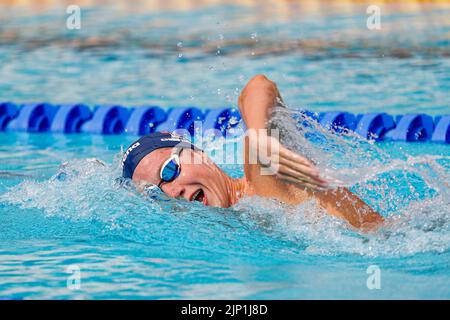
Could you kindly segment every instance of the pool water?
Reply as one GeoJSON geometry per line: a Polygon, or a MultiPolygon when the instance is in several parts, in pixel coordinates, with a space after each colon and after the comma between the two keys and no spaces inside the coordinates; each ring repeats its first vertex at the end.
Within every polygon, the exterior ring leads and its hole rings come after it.
{"type": "MultiPolygon", "coordinates": [[[[128,136],[64,135],[0,132],[0,298],[23,299],[51,298],[60,299],[107,298],[193,299],[416,298],[450,299],[450,145],[427,143],[369,143],[354,136],[328,133],[315,126],[306,128],[293,126],[286,129],[285,144],[309,155],[328,177],[340,180],[389,219],[389,224],[373,235],[350,230],[345,223],[325,214],[309,202],[292,208],[269,199],[246,198],[230,209],[211,208],[178,200],[145,197],[118,182],[120,153],[137,137],[128,136]],[[381,288],[372,290],[367,286],[369,266],[380,268],[381,288]],[[80,270],[80,288],[68,285],[74,270],[80,270]]],[[[67,31],[60,9],[31,14],[21,8],[3,9],[0,31],[0,101],[47,102],[121,103],[125,105],[157,104],[164,107],[194,105],[204,108],[235,105],[239,91],[253,74],[264,73],[277,82],[289,110],[278,112],[282,124],[302,107],[313,111],[340,110],[355,112],[385,111],[394,114],[421,112],[433,115],[450,113],[450,83],[449,8],[424,7],[420,13],[387,6],[382,31],[367,31],[365,5],[355,5],[353,12],[335,7],[320,12],[310,12],[294,6],[287,11],[235,5],[199,7],[188,11],[127,12],[99,6],[84,9],[82,30],[67,31]]],[[[222,165],[231,176],[243,175],[240,165],[222,165]]],[[[216,140],[208,151],[222,144],[216,140]]]]}

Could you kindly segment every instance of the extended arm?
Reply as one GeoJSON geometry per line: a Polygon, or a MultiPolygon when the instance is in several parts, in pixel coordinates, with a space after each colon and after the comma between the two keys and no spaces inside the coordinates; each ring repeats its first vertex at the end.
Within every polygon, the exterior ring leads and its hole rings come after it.
{"type": "MultiPolygon", "coordinates": [[[[251,79],[239,97],[239,107],[247,129],[259,131],[252,137],[258,139],[258,143],[249,143],[246,139],[246,164],[253,175],[261,174],[254,172],[261,169],[268,160],[278,162],[276,177],[282,181],[296,185],[300,189],[306,191],[309,196],[313,196],[318,202],[329,214],[340,217],[346,220],[354,227],[367,230],[372,228],[383,221],[383,217],[347,188],[325,189],[327,183],[319,177],[319,172],[308,159],[284,147],[275,139],[261,139],[261,131],[267,133],[267,124],[277,100],[282,98],[275,84],[262,75],[257,75],[251,79]],[[261,155],[266,154],[251,149],[251,144],[259,148],[276,147],[279,151],[278,156],[271,159],[261,159],[261,155]],[[258,153],[259,164],[253,165],[248,163],[248,154],[253,151],[258,153]]],[[[278,195],[283,194],[287,190],[277,185],[271,189],[279,189],[278,195]]],[[[259,182],[267,182],[268,180],[260,179],[259,182]]]]}
{"type": "Polygon", "coordinates": [[[357,196],[346,188],[339,188],[320,192],[315,192],[314,195],[322,207],[326,209],[329,214],[342,218],[348,221],[353,227],[367,231],[374,228],[384,221],[383,217],[357,196]]]}
{"type": "Polygon", "coordinates": [[[275,176],[287,182],[296,183],[314,189],[320,189],[326,186],[326,182],[319,177],[319,172],[309,160],[302,156],[284,147],[278,140],[271,137],[267,130],[267,124],[278,98],[281,102],[281,97],[275,84],[262,75],[257,75],[251,79],[244,89],[239,97],[239,107],[248,131],[246,145],[246,162],[250,158],[249,154],[253,152],[257,155],[258,164],[263,167],[269,162],[272,166],[276,168],[275,176]],[[247,141],[253,139],[257,141],[247,141]]]}

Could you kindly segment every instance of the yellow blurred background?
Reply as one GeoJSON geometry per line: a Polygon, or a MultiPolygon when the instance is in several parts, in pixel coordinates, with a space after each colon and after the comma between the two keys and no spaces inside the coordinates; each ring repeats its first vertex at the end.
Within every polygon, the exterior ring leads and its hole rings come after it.
{"type": "Polygon", "coordinates": [[[450,0],[399,0],[395,1],[391,0],[341,0],[337,1],[317,0],[130,0],[118,0],[114,1],[102,0],[0,0],[0,5],[4,7],[19,7],[33,11],[43,11],[57,7],[64,7],[72,4],[76,4],[84,7],[99,6],[113,6],[125,11],[131,11],[148,12],[166,10],[187,10],[221,4],[236,4],[257,7],[265,7],[272,12],[288,15],[297,14],[326,14],[328,10],[352,13],[362,5],[377,5],[382,6],[386,5],[387,11],[404,12],[417,12],[431,8],[435,9],[438,8],[446,9],[450,8],[450,0]]]}

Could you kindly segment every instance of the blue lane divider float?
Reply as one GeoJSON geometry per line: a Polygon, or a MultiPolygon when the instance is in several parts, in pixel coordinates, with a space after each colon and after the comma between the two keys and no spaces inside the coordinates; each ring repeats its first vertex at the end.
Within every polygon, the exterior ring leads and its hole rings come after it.
{"type": "MultiPolygon", "coordinates": [[[[0,102],[0,131],[10,130],[15,131],[75,133],[81,132],[95,134],[123,134],[143,135],[156,131],[167,131],[172,132],[182,129],[181,133],[188,131],[190,135],[194,135],[194,121],[202,121],[202,130],[213,130],[222,135],[227,135],[236,128],[245,130],[238,108],[230,108],[208,109],[204,110],[194,107],[170,108],[165,110],[157,106],[141,106],[129,108],[118,105],[106,105],[96,106],[93,110],[84,104],[54,105],[47,103],[33,103],[18,105],[11,102],[0,102]]],[[[450,143],[450,115],[437,116],[434,120],[431,116],[424,114],[413,114],[399,115],[395,117],[385,113],[372,113],[356,115],[346,112],[328,112],[314,113],[310,111],[304,110],[304,114],[316,121],[325,128],[335,131],[351,130],[366,139],[396,141],[430,141],[444,143],[450,143]]],[[[308,125],[308,121],[301,117],[297,120],[308,125]]]]}
{"type": "Polygon", "coordinates": [[[390,131],[386,133],[385,138],[389,140],[398,141],[426,141],[431,139],[434,129],[434,123],[432,117],[428,115],[422,114],[409,114],[401,116],[397,116],[397,123],[395,128],[390,131]]]}
{"type": "Polygon", "coordinates": [[[222,135],[226,135],[227,133],[234,134],[233,129],[237,128],[241,121],[241,116],[239,110],[235,108],[221,108],[215,109],[207,110],[204,121],[203,126],[206,129],[211,129],[216,130],[222,135]]]}
{"type": "Polygon", "coordinates": [[[127,123],[125,130],[126,133],[137,135],[143,135],[151,133],[155,131],[157,126],[162,123],[166,121],[167,115],[165,111],[161,108],[157,106],[140,106],[133,109],[127,123]]]}
{"type": "Polygon", "coordinates": [[[352,114],[348,112],[328,112],[319,114],[319,122],[324,128],[338,132],[341,132],[346,129],[350,130],[354,130],[356,123],[356,117],[352,114]]]}
{"type": "Polygon", "coordinates": [[[10,121],[7,127],[10,130],[20,131],[37,132],[45,132],[49,131],[52,122],[57,110],[59,108],[48,103],[38,103],[34,104],[30,104],[24,104],[21,108],[17,117],[10,121]]]}
{"type": "Polygon", "coordinates": [[[204,114],[200,109],[193,107],[183,107],[181,108],[172,108],[168,111],[167,120],[161,124],[157,127],[157,131],[166,131],[171,132],[175,131],[179,129],[187,130],[192,137],[194,134],[194,121],[202,121],[204,118],[204,114]]]}
{"type": "Polygon", "coordinates": [[[100,106],[95,106],[92,119],[84,123],[81,128],[81,131],[86,133],[103,134],[119,134],[123,133],[130,114],[130,109],[117,105],[104,105],[100,106]]]}
{"type": "Polygon", "coordinates": [[[67,133],[77,133],[81,132],[81,126],[87,121],[92,118],[92,113],[90,109],[87,105],[81,104],[67,104],[65,105],[60,105],[54,117],[50,127],[50,132],[67,133]]]}
{"type": "Polygon", "coordinates": [[[434,142],[450,143],[450,115],[446,115],[448,116],[437,116],[435,120],[436,126],[433,133],[431,140],[434,142]]]}
{"type": "Polygon", "coordinates": [[[5,103],[0,103],[0,131],[4,131],[6,127],[10,121],[18,116],[18,107],[14,104],[10,102],[3,102],[5,103]]]}
{"type": "Polygon", "coordinates": [[[376,141],[382,140],[387,132],[395,128],[395,122],[392,116],[385,113],[368,113],[370,114],[359,115],[357,118],[357,124],[355,132],[361,136],[367,139],[372,139],[376,141]]]}

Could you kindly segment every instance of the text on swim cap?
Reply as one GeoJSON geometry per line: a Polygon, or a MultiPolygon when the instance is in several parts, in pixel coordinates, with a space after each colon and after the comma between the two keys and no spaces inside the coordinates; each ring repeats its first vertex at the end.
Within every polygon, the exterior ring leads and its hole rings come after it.
{"type": "Polygon", "coordinates": [[[131,151],[132,151],[139,146],[140,146],[140,143],[138,142],[136,142],[127,149],[122,159],[122,163],[123,165],[127,158],[127,157],[131,151]]]}

